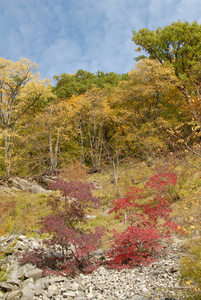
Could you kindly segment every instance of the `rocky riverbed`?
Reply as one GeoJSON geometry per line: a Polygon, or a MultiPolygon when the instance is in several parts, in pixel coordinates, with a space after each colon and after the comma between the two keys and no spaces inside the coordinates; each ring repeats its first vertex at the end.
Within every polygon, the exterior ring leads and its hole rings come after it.
{"type": "MultiPolygon", "coordinates": [[[[6,269],[7,273],[6,281],[0,283],[0,299],[4,300],[9,299],[14,299],[32,300],[41,299],[46,300],[53,299],[58,300],[65,299],[69,300],[73,299],[77,300],[100,299],[108,300],[119,299],[145,300],[152,299],[168,300],[173,299],[184,299],[183,295],[186,291],[186,287],[182,286],[180,282],[179,266],[180,256],[185,255],[183,247],[183,239],[174,236],[172,243],[167,244],[166,250],[157,261],[147,266],[136,267],[135,269],[126,269],[121,271],[111,270],[106,267],[102,266],[91,274],[85,275],[82,274],[74,278],[68,278],[60,276],[54,276],[42,277],[42,270],[38,269],[32,264],[19,265],[14,254],[10,253],[1,264],[6,269]]],[[[33,238],[28,238],[25,236],[19,236],[15,246],[15,251],[23,251],[27,248],[32,249],[40,246],[40,240],[33,238]]],[[[2,247],[6,249],[10,239],[1,242],[2,247]]]]}

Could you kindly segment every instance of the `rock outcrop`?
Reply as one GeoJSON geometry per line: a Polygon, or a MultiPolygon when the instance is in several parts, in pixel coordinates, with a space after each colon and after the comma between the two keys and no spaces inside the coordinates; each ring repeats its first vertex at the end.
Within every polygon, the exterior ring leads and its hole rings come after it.
{"type": "MultiPolygon", "coordinates": [[[[180,285],[179,272],[179,262],[182,251],[182,240],[175,237],[173,243],[167,247],[167,254],[162,256],[155,262],[148,266],[143,266],[132,269],[125,269],[121,271],[111,270],[106,266],[102,266],[91,274],[85,275],[81,274],[74,278],[68,278],[61,276],[54,276],[42,277],[42,271],[31,264],[19,265],[15,255],[9,252],[6,258],[2,263],[7,272],[7,280],[0,283],[0,299],[4,300],[9,299],[15,299],[32,300],[41,299],[46,300],[53,299],[57,300],[66,299],[68,300],[73,299],[79,300],[98,299],[111,300],[124,299],[137,300],[158,299],[162,300],[169,299],[182,299],[182,295],[185,289],[180,285]]],[[[22,252],[27,248],[32,249],[41,246],[41,240],[24,236],[19,236],[16,243],[14,252],[20,251],[22,252]]],[[[8,241],[1,241],[2,250],[5,251],[8,241]]]]}
{"type": "Polygon", "coordinates": [[[0,179],[0,187],[2,191],[6,191],[9,192],[12,190],[20,191],[24,191],[32,193],[45,193],[49,192],[47,189],[50,182],[54,181],[56,178],[55,176],[51,176],[43,175],[44,176],[39,176],[35,178],[28,178],[12,177],[8,178],[0,179]]]}

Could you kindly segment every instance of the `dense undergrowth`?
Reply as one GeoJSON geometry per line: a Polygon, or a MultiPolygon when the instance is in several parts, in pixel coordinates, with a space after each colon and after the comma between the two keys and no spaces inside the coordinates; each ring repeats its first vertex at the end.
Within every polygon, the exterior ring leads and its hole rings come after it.
{"type": "MultiPolygon", "coordinates": [[[[98,198],[100,202],[101,206],[95,209],[94,207],[86,208],[84,222],[81,215],[74,228],[73,222],[70,231],[75,229],[75,233],[71,231],[71,239],[68,239],[68,244],[73,242],[83,244],[90,244],[85,248],[82,246],[77,253],[70,253],[81,260],[75,260],[79,269],[73,269],[73,273],[77,274],[77,270],[85,268],[86,272],[92,271],[96,262],[93,261],[90,266],[86,262],[86,258],[90,256],[90,251],[95,249],[94,241],[92,237],[95,229],[101,226],[105,226],[105,233],[102,237],[102,244],[101,249],[109,249],[108,241],[114,238],[112,231],[115,227],[116,238],[122,237],[122,232],[126,232],[125,229],[124,219],[118,219],[114,218],[114,214],[108,214],[108,210],[112,210],[114,204],[111,200],[125,199],[130,186],[134,186],[141,190],[152,175],[158,174],[161,175],[169,172],[178,176],[177,185],[167,185],[165,197],[168,202],[171,206],[172,211],[169,216],[178,224],[181,229],[185,231],[184,237],[185,241],[184,246],[188,254],[181,259],[181,280],[189,289],[189,298],[193,295],[194,299],[199,299],[201,286],[200,276],[201,272],[201,217],[201,182],[200,171],[195,168],[189,166],[189,162],[199,166],[199,158],[191,155],[180,160],[173,157],[161,160],[156,160],[150,167],[144,162],[137,163],[132,161],[119,166],[118,188],[114,183],[113,169],[107,168],[103,169],[102,172],[87,176],[85,172],[76,165],[75,169],[72,164],[62,173],[63,180],[69,181],[69,172],[72,179],[80,179],[86,187],[89,182],[94,182],[93,197],[98,198]],[[80,239],[81,230],[85,235],[85,241],[80,239]],[[188,158],[188,164],[185,162],[188,158]]],[[[47,220],[48,215],[51,215],[56,206],[47,205],[50,201],[49,194],[33,194],[22,192],[11,191],[11,193],[2,193],[0,198],[1,212],[0,226],[1,228],[0,236],[5,236],[11,233],[38,236],[39,231],[42,226],[42,220],[47,220]]],[[[153,198],[153,191],[149,190],[144,193],[145,204],[147,200],[153,198]]],[[[54,193],[53,200],[57,199],[62,195],[54,193]]],[[[66,267],[72,268],[71,261],[66,262],[66,267]]],[[[144,233],[143,236],[147,242],[151,235],[146,238],[144,233]]],[[[154,235],[150,245],[153,246],[154,235]]],[[[0,270],[2,276],[5,270],[0,270]]],[[[65,233],[69,236],[68,229],[65,233]]],[[[5,253],[1,253],[2,258],[5,253]]],[[[42,231],[48,233],[48,230],[42,231]]],[[[99,238],[101,234],[99,230],[99,238]]]]}

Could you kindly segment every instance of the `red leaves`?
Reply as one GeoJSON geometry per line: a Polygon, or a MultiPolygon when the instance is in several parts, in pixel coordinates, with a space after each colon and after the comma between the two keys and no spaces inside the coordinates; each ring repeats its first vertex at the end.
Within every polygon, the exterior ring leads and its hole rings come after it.
{"type": "Polygon", "coordinates": [[[103,228],[96,228],[94,232],[84,232],[80,226],[82,221],[86,220],[86,209],[93,207],[99,207],[99,200],[93,196],[91,192],[93,185],[88,183],[69,181],[71,182],[66,182],[58,178],[48,186],[49,188],[55,191],[59,190],[62,196],[51,196],[49,200],[53,213],[44,218],[42,228],[40,229],[41,233],[46,233],[51,234],[49,238],[42,240],[45,248],[37,249],[34,251],[25,253],[22,263],[34,261],[37,265],[39,267],[43,269],[43,275],[47,276],[53,274],[57,275],[61,274],[67,276],[74,276],[79,274],[80,272],[85,273],[91,272],[99,266],[97,259],[91,256],[91,252],[97,249],[100,244],[103,233],[103,228]]]}
{"type": "MultiPolygon", "coordinates": [[[[65,182],[60,179],[58,179],[49,185],[52,190],[59,190],[63,197],[53,197],[49,200],[54,213],[46,217],[43,222],[42,233],[50,233],[52,237],[43,241],[48,250],[47,254],[41,250],[37,250],[37,255],[33,258],[34,262],[44,270],[44,274],[48,275],[53,274],[61,274],[74,276],[81,272],[86,273],[90,272],[99,266],[99,262],[91,256],[91,252],[99,245],[103,231],[101,228],[97,228],[94,233],[90,232],[83,232],[77,224],[85,220],[86,214],[86,208],[97,206],[98,202],[91,192],[92,185],[80,182],[65,182]]],[[[168,186],[176,184],[177,175],[170,173],[152,176],[145,186],[160,191],[160,194],[156,194],[148,201],[142,189],[131,187],[124,198],[113,201],[114,206],[110,213],[114,212],[118,218],[124,217],[124,221],[130,222],[130,226],[120,234],[114,231],[114,235],[111,244],[111,248],[108,252],[109,262],[110,267],[121,269],[125,267],[130,268],[140,264],[148,264],[156,259],[159,249],[162,247],[160,243],[161,239],[169,236],[173,231],[177,231],[177,226],[170,218],[171,207],[165,196],[165,192],[168,186]]],[[[26,257],[32,258],[31,254],[26,257]]]]}
{"type": "Polygon", "coordinates": [[[92,194],[91,189],[93,189],[94,188],[92,183],[87,183],[76,181],[70,181],[66,182],[59,178],[57,178],[57,179],[49,184],[49,189],[54,190],[59,190],[61,191],[63,196],[66,197],[70,197],[75,199],[80,202],[81,202],[85,201],[86,203],[91,202],[91,205],[94,205],[95,207],[99,205],[99,200],[95,197],[92,194]]]}
{"type": "MultiPolygon", "coordinates": [[[[108,212],[110,213],[115,212],[118,218],[121,218],[124,214],[124,222],[129,221],[131,225],[123,232],[119,234],[115,232],[113,237],[112,246],[108,253],[108,257],[110,258],[109,264],[111,268],[115,268],[122,269],[123,267],[130,268],[139,264],[147,264],[154,260],[160,247],[160,240],[165,237],[168,237],[171,232],[178,231],[178,227],[170,218],[171,209],[170,205],[165,196],[163,196],[156,194],[154,198],[147,201],[143,195],[143,190],[134,187],[131,187],[127,193],[126,197],[113,202],[115,207],[108,212]]],[[[169,185],[175,185],[178,177],[172,173],[166,173],[164,174],[158,174],[151,177],[149,181],[145,184],[145,188],[148,187],[164,192],[169,185]]]]}
{"type": "Polygon", "coordinates": [[[156,226],[157,224],[158,219],[161,218],[165,219],[165,220],[169,218],[169,215],[172,211],[170,204],[165,197],[161,197],[157,195],[157,197],[152,200],[149,201],[149,203],[138,205],[142,208],[143,214],[146,214],[148,219],[152,224],[156,226]]]}
{"type": "Polygon", "coordinates": [[[94,187],[92,183],[85,183],[81,181],[70,181],[66,182],[59,178],[57,178],[57,179],[49,184],[49,189],[56,191],[56,190],[61,192],[63,197],[71,199],[76,199],[77,203],[79,203],[78,202],[86,207],[89,207],[98,208],[100,205],[99,199],[93,196],[91,191],[94,187]]]}
{"type": "Polygon", "coordinates": [[[158,174],[157,174],[151,177],[147,183],[146,182],[145,187],[148,186],[155,189],[160,190],[166,190],[168,185],[176,185],[177,183],[177,175],[173,173],[169,172],[170,173],[158,174]]]}
{"type": "Polygon", "coordinates": [[[72,181],[66,182],[59,178],[58,178],[49,185],[49,189],[56,191],[60,191],[62,197],[52,197],[49,199],[49,203],[56,214],[63,218],[65,225],[70,228],[75,229],[78,224],[86,220],[86,209],[97,208],[101,205],[98,199],[92,195],[91,189],[93,189],[93,184],[89,183],[79,182],[72,181]]]}
{"type": "Polygon", "coordinates": [[[47,232],[52,233],[52,237],[43,240],[44,248],[36,249],[33,251],[27,251],[24,255],[20,261],[22,264],[29,262],[36,264],[38,267],[43,269],[43,276],[55,275],[74,276],[80,273],[88,273],[94,270],[100,266],[99,261],[95,257],[91,256],[91,252],[96,250],[100,244],[104,229],[100,228],[96,228],[94,232],[78,232],[65,226],[64,221],[55,216],[52,215],[47,217],[41,230],[43,233],[47,232]]]}
{"type": "Polygon", "coordinates": [[[120,270],[125,267],[127,268],[131,268],[140,264],[147,264],[155,260],[153,255],[156,254],[158,249],[161,247],[158,241],[161,237],[154,228],[141,228],[134,226],[129,226],[124,232],[120,234],[116,233],[114,235],[113,246],[108,253],[110,268],[116,268],[120,270]]]}
{"type": "Polygon", "coordinates": [[[116,213],[116,217],[119,218],[123,215],[122,212],[122,210],[126,211],[127,213],[128,214],[132,212],[134,207],[136,208],[138,207],[138,203],[134,201],[137,199],[141,199],[145,197],[142,196],[142,190],[133,186],[132,186],[126,194],[126,196],[125,198],[121,198],[111,202],[115,203],[114,204],[114,207],[108,212],[109,214],[114,212],[116,213]]]}

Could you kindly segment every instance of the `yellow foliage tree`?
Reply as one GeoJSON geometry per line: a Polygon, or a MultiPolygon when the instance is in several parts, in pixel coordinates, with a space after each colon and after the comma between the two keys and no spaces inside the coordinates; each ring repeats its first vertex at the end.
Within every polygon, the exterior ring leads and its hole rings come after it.
{"type": "Polygon", "coordinates": [[[148,59],[143,59],[137,63],[135,70],[130,72],[128,81],[124,81],[115,89],[112,97],[116,113],[116,117],[121,125],[122,138],[127,142],[128,146],[136,151],[145,154],[148,160],[152,152],[153,156],[157,151],[163,148],[165,144],[162,138],[158,133],[158,129],[166,114],[171,118],[170,110],[175,110],[177,104],[172,100],[176,98],[179,99],[179,91],[177,88],[179,81],[174,72],[173,68],[163,65],[156,61],[148,59]]]}
{"type": "Polygon", "coordinates": [[[105,131],[111,117],[111,109],[108,100],[107,93],[107,89],[103,90],[99,90],[98,88],[94,88],[83,95],[71,98],[68,103],[73,108],[71,118],[74,122],[74,128],[76,128],[79,135],[79,139],[81,148],[81,164],[89,161],[94,171],[99,169],[101,164],[103,152],[103,148],[104,138],[105,131]]]}
{"type": "Polygon", "coordinates": [[[11,165],[12,149],[14,144],[14,140],[18,135],[18,131],[20,120],[32,109],[45,104],[48,98],[53,96],[51,92],[51,86],[48,80],[41,80],[38,72],[37,71],[37,64],[23,58],[19,61],[14,62],[0,57],[0,125],[1,131],[0,135],[1,141],[1,159],[5,174],[8,176],[11,170],[11,165]]]}

